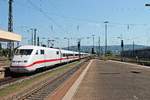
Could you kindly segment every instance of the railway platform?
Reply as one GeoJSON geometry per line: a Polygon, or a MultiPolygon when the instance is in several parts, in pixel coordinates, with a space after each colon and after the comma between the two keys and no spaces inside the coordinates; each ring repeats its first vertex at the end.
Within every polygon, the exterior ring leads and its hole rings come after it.
{"type": "MultiPolygon", "coordinates": [[[[89,68],[84,76],[80,81],[76,80],[76,81],[69,90],[68,90],[66,94],[63,98],[63,100],[150,100],[150,91],[149,93],[150,87],[150,68],[148,67],[131,64],[124,63],[120,62],[110,61],[103,61],[94,59],[90,65],[89,64],[89,68]],[[75,83],[79,83],[79,85],[75,84],[75,83]]],[[[80,78],[79,76],[78,80],[80,78]]]]}
{"type": "Polygon", "coordinates": [[[7,74],[7,70],[8,70],[10,65],[10,61],[6,58],[4,57],[0,57],[0,79],[6,78],[4,77],[7,76],[8,72],[7,74]]]}

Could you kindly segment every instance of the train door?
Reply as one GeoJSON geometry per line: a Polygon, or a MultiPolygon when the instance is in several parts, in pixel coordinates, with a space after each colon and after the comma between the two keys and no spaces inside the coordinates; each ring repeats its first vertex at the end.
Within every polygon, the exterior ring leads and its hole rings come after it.
{"type": "Polygon", "coordinates": [[[56,55],[57,63],[60,63],[61,59],[60,58],[61,53],[60,55],[60,51],[56,51],[56,55]]]}
{"type": "Polygon", "coordinates": [[[45,54],[45,50],[42,50],[41,48],[40,53],[40,58],[43,62],[42,64],[41,62],[41,66],[44,67],[46,66],[46,62],[43,61],[45,61],[46,57],[45,54]]]}
{"type": "Polygon", "coordinates": [[[62,59],[63,55],[61,51],[62,50],[59,50],[60,54],[59,59],[60,57],[60,63],[62,63],[62,59]]]}

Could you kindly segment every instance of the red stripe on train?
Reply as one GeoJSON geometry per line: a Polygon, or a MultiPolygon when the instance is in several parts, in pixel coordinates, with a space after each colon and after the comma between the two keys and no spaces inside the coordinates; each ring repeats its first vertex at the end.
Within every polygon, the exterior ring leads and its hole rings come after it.
{"type": "Polygon", "coordinates": [[[16,68],[21,67],[30,67],[36,64],[39,64],[49,62],[62,61],[60,60],[70,59],[79,58],[77,57],[74,57],[70,58],[64,58],[54,59],[46,60],[42,60],[36,61],[29,65],[25,66],[10,66],[13,67],[18,67],[16,68]]]}

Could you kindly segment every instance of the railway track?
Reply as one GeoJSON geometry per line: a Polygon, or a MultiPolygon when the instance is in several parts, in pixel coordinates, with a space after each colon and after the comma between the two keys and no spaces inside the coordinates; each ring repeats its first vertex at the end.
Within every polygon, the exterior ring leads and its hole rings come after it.
{"type": "Polygon", "coordinates": [[[15,84],[19,82],[23,81],[27,79],[33,78],[39,75],[49,72],[49,69],[52,70],[57,68],[59,66],[56,65],[51,68],[49,68],[46,70],[47,69],[36,72],[38,73],[24,74],[20,75],[22,74],[19,75],[11,76],[10,75],[6,77],[5,78],[0,80],[0,89],[1,89],[10,85],[15,84]]]}
{"type": "Polygon", "coordinates": [[[15,84],[18,82],[20,81],[18,80],[23,80],[28,76],[22,76],[20,77],[7,77],[1,80],[0,81],[0,89],[1,89],[10,85],[15,84]]]}
{"type": "Polygon", "coordinates": [[[13,99],[14,100],[42,100],[52,92],[62,83],[65,81],[74,73],[79,69],[81,65],[83,65],[84,62],[80,63],[71,69],[66,72],[62,74],[57,76],[56,78],[52,79],[51,78],[46,80],[39,84],[38,83],[35,87],[37,88],[29,89],[29,91],[25,91],[24,93],[21,93],[11,98],[11,100],[13,99]]]}
{"type": "Polygon", "coordinates": [[[15,78],[10,77],[6,77],[6,78],[0,80],[0,87],[4,85],[12,82],[17,81],[17,79],[15,78]]]}

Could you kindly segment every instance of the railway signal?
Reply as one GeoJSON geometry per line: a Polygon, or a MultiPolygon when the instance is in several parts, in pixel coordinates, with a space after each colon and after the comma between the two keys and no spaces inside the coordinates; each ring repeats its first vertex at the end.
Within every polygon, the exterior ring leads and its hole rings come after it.
{"type": "Polygon", "coordinates": [[[80,43],[81,41],[79,39],[78,43],[78,47],[79,57],[80,60],[80,48],[81,50],[80,46],[81,48],[80,43]]]}
{"type": "Polygon", "coordinates": [[[121,42],[121,61],[123,61],[123,57],[124,49],[124,44],[122,39],[121,42]]]}

